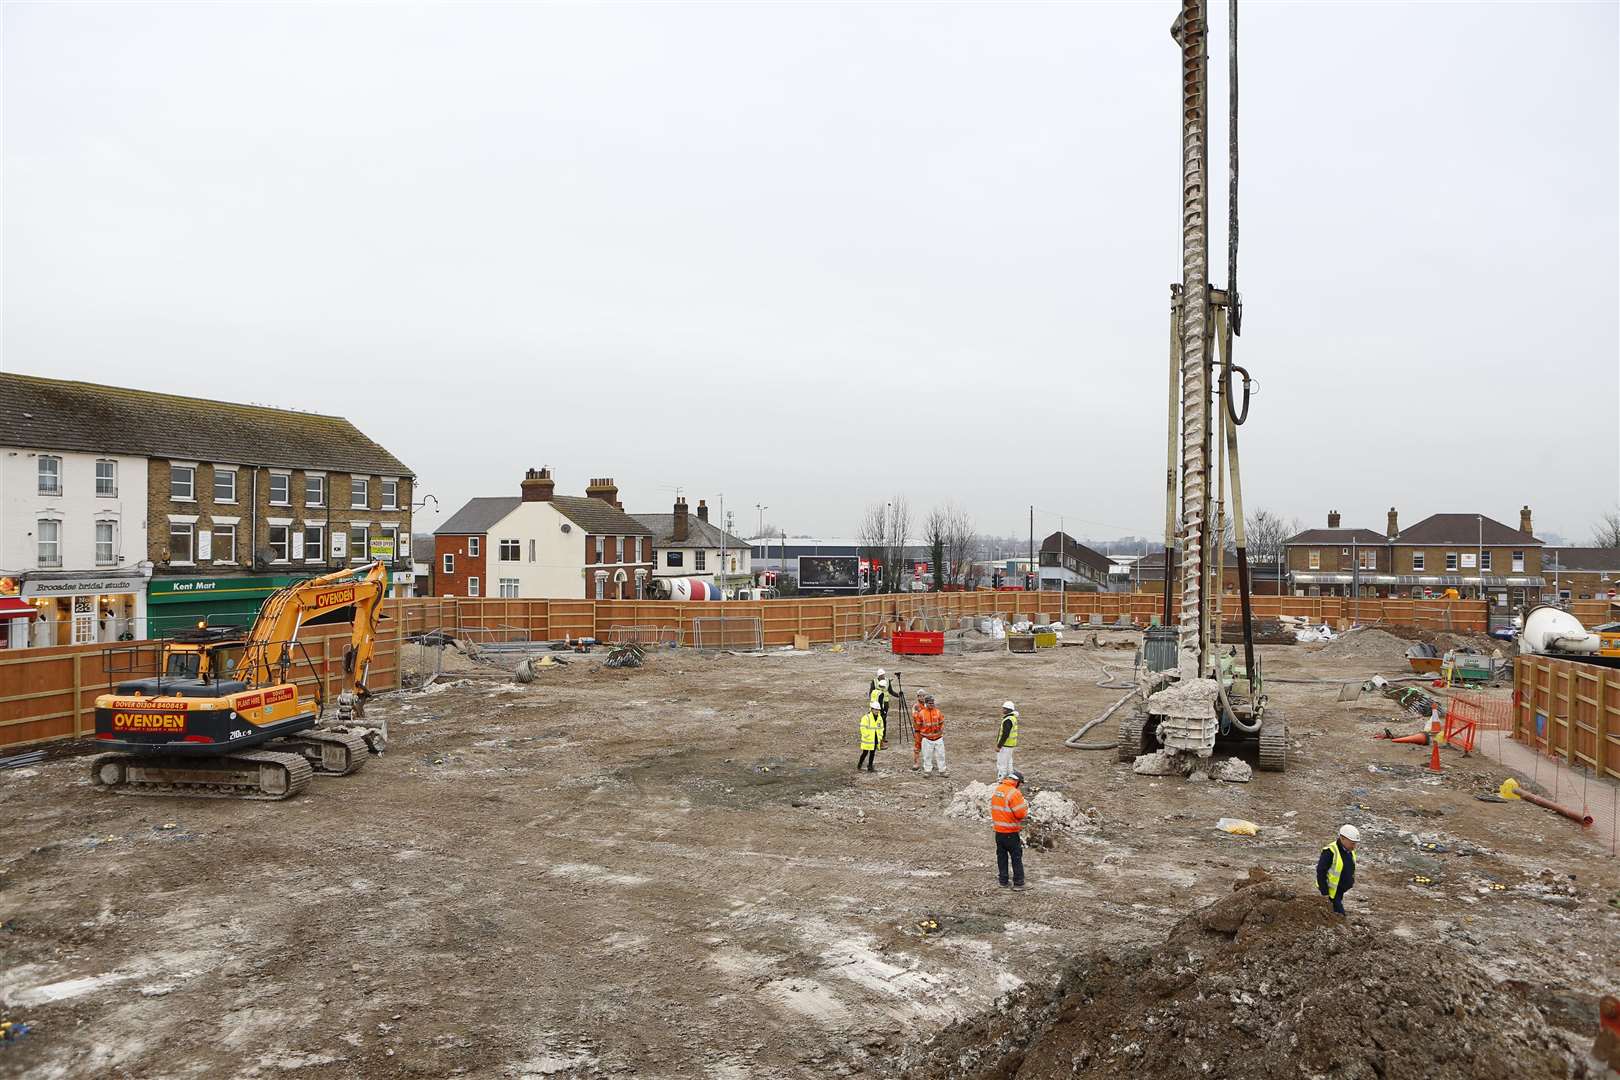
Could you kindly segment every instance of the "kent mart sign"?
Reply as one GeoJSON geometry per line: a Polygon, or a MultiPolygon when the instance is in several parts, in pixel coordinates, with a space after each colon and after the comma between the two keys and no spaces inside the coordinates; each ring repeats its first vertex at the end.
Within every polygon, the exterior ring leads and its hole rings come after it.
{"type": "Polygon", "coordinates": [[[280,575],[276,576],[252,576],[191,579],[173,579],[153,578],[148,589],[148,602],[154,604],[189,602],[198,603],[217,599],[223,601],[242,599],[261,601],[278,589],[314,575],[280,575]]]}

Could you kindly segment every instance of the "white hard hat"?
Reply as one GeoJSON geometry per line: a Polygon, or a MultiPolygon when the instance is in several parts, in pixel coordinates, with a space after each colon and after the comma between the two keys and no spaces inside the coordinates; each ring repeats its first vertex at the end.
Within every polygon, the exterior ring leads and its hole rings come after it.
{"type": "Polygon", "coordinates": [[[876,677],[881,677],[885,675],[885,669],[879,668],[876,672],[876,677]]]}
{"type": "Polygon", "coordinates": [[[1003,710],[1016,711],[1016,707],[1012,701],[1008,700],[1003,702],[1003,710]]]}
{"type": "Polygon", "coordinates": [[[1359,831],[1354,825],[1348,824],[1344,824],[1339,831],[1339,836],[1355,843],[1360,843],[1360,836],[1359,831]]]}

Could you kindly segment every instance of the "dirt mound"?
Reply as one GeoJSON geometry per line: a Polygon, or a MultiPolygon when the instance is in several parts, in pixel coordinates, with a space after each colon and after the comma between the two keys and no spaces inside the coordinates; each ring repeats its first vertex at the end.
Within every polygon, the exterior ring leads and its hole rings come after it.
{"type": "Polygon", "coordinates": [[[1324,901],[1253,872],[1233,893],[1181,920],[1158,947],[1089,955],[1072,964],[1053,989],[1018,991],[993,1015],[952,1026],[901,1064],[899,1074],[924,1080],[1033,1080],[1050,1077],[1220,1077],[1236,1080],[1329,1076],[1351,1080],[1455,1080],[1505,1073],[1541,1077],[1569,1076],[1581,1052],[1578,1040],[1551,1026],[1535,1004],[1493,980],[1449,947],[1416,942],[1338,919],[1324,901]]]}
{"type": "Polygon", "coordinates": [[[1357,659],[1380,663],[1404,664],[1407,650],[1410,646],[1410,642],[1377,627],[1349,631],[1322,645],[1318,651],[1321,656],[1336,659],[1357,659]]]}

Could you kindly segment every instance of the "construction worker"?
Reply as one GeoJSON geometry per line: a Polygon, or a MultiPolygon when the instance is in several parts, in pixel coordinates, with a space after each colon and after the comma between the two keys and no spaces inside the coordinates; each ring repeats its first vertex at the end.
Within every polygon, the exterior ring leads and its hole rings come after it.
{"type": "Polygon", "coordinates": [[[869,709],[860,719],[859,729],[861,754],[858,760],[857,772],[864,766],[868,772],[875,772],[875,755],[882,742],[883,726],[881,718],[875,710],[869,709]]]}
{"type": "Polygon", "coordinates": [[[1009,700],[1003,703],[1003,714],[997,744],[997,779],[1003,779],[1012,773],[1013,750],[1017,746],[1019,717],[1013,702],[1009,700]]]}
{"type": "Polygon", "coordinates": [[[879,668],[870,685],[869,692],[869,708],[880,714],[886,723],[891,693],[898,689],[899,679],[898,673],[894,676],[891,688],[891,681],[886,675],[884,669],[879,668]]]}
{"type": "Polygon", "coordinates": [[[1340,915],[1346,915],[1342,897],[1354,886],[1356,863],[1355,849],[1359,841],[1359,831],[1354,825],[1346,824],[1341,827],[1335,841],[1323,848],[1318,860],[1316,873],[1320,894],[1331,899],[1333,910],[1340,915]]]}
{"type": "Polygon", "coordinates": [[[1022,851],[1021,827],[1028,813],[1028,805],[1020,789],[1024,779],[1022,773],[1011,771],[997,786],[991,797],[990,811],[996,842],[998,881],[1000,886],[1023,890],[1025,886],[1022,851]],[[1009,861],[1011,865],[1011,879],[1009,882],[1009,861]]]}
{"type": "Polygon", "coordinates": [[[920,697],[919,703],[913,714],[913,724],[916,735],[915,740],[921,763],[921,771],[926,775],[931,775],[936,765],[941,777],[947,776],[943,739],[943,719],[932,694],[925,694],[920,697]]]}

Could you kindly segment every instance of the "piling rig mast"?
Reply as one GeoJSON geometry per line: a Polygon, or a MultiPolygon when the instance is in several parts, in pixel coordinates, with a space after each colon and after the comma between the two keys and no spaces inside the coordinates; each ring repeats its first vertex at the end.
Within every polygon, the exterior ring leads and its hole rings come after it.
{"type": "Polygon", "coordinates": [[[1250,390],[1249,373],[1233,361],[1233,337],[1241,331],[1242,306],[1238,289],[1238,115],[1237,0],[1229,0],[1229,179],[1228,278],[1225,290],[1211,287],[1209,266],[1208,41],[1207,0],[1183,0],[1171,31],[1181,56],[1182,228],[1183,280],[1171,286],[1170,380],[1167,449],[1163,626],[1174,626],[1174,665],[1164,661],[1164,650],[1146,649],[1153,667],[1144,694],[1146,705],[1122,722],[1119,752],[1122,761],[1163,746],[1208,757],[1218,742],[1257,743],[1260,768],[1279,772],[1286,766],[1286,725],[1275,715],[1268,720],[1259,660],[1254,649],[1237,430],[1247,419],[1250,390]],[[1230,484],[1243,643],[1243,665],[1238,667],[1235,649],[1222,656],[1220,610],[1228,480],[1230,484]],[[1176,680],[1184,684],[1203,679],[1214,685],[1214,724],[1167,724],[1154,710],[1151,695],[1176,680]],[[1176,541],[1180,540],[1179,617],[1174,613],[1172,579],[1176,541]],[[1234,394],[1233,377],[1241,377],[1241,410],[1234,394]]]}

